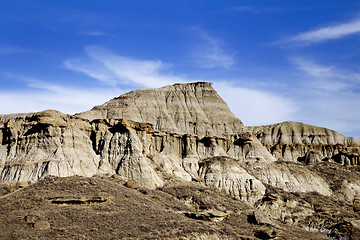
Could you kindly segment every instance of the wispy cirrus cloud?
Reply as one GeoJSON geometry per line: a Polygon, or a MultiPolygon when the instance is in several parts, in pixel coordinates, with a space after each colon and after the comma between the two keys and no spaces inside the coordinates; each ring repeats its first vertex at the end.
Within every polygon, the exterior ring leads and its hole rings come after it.
{"type": "MultiPolygon", "coordinates": [[[[8,103],[0,105],[0,114],[20,112],[30,112],[41,111],[47,109],[54,109],[71,114],[87,110],[127,91],[142,87],[146,87],[153,88],[175,83],[194,82],[199,80],[191,79],[181,76],[175,76],[168,73],[170,66],[157,60],[142,60],[121,56],[100,47],[89,47],[85,49],[85,58],[74,60],[68,60],[64,63],[67,69],[73,71],[80,72],[89,77],[96,79],[100,85],[96,88],[83,88],[64,86],[60,83],[50,84],[36,78],[20,76],[12,74],[4,75],[2,79],[22,81],[24,86],[22,89],[8,90],[0,90],[0,101],[8,103]]],[[[251,89],[237,86],[231,82],[227,81],[215,81],[214,87],[228,103],[232,111],[246,124],[264,124],[276,121],[283,121],[289,119],[293,111],[291,100],[271,92],[251,89]]]]}
{"type": "Polygon", "coordinates": [[[319,28],[311,31],[301,33],[294,36],[289,39],[288,38],[288,42],[293,42],[309,44],[312,43],[317,43],[326,41],[331,40],[338,39],[351,35],[356,34],[360,32],[360,19],[357,19],[350,22],[338,24],[333,25],[319,28]]]}
{"type": "Polygon", "coordinates": [[[238,86],[234,83],[229,81],[220,81],[214,82],[214,86],[218,93],[227,103],[234,114],[242,120],[245,125],[261,125],[275,123],[284,121],[294,119],[297,108],[295,102],[291,99],[278,94],[269,90],[253,89],[238,86]]]}
{"type": "Polygon", "coordinates": [[[360,74],[346,69],[342,69],[335,66],[331,66],[318,63],[310,59],[297,57],[292,59],[293,63],[298,70],[300,78],[296,80],[296,84],[293,88],[289,88],[293,96],[293,100],[300,109],[296,114],[296,118],[300,121],[333,129],[347,135],[360,137],[360,112],[353,109],[360,109],[360,74]]]}
{"type": "Polygon", "coordinates": [[[198,45],[193,49],[192,53],[192,57],[194,62],[201,67],[206,68],[221,68],[228,69],[234,65],[235,61],[234,54],[229,52],[224,49],[224,43],[219,39],[209,34],[203,30],[198,28],[194,28],[193,31],[200,41],[198,45]]]}
{"type": "MultiPolygon", "coordinates": [[[[68,69],[81,72],[102,82],[116,86],[125,86],[128,84],[136,84],[137,87],[147,87],[152,88],[177,83],[203,81],[205,80],[188,78],[181,76],[175,76],[168,73],[170,65],[157,60],[140,60],[118,55],[102,48],[96,47],[88,47],[86,50],[86,58],[79,60],[69,60],[64,63],[68,69]]],[[[219,81],[215,79],[206,79],[213,82],[216,89],[229,105],[234,114],[244,121],[245,124],[263,124],[280,121],[284,121],[292,117],[291,115],[295,109],[290,99],[269,91],[256,90],[244,87],[239,87],[229,81],[219,81]]]]}
{"type": "Polygon", "coordinates": [[[184,79],[164,72],[170,65],[163,64],[160,60],[138,60],[119,55],[100,47],[92,46],[85,49],[87,57],[82,59],[68,60],[63,63],[69,69],[84,73],[90,77],[111,85],[134,85],[149,87],[159,87],[170,84],[184,82],[184,79]]]}
{"type": "Polygon", "coordinates": [[[338,91],[346,89],[352,89],[356,87],[356,86],[360,86],[359,81],[360,83],[360,73],[354,72],[347,70],[338,68],[334,66],[329,66],[320,64],[308,59],[298,57],[296,58],[292,58],[292,61],[295,65],[297,69],[301,71],[307,75],[309,80],[313,83],[318,83],[314,85],[317,88],[325,90],[334,91],[338,91]]]}
{"type": "Polygon", "coordinates": [[[127,91],[129,89],[122,89],[117,87],[107,88],[86,88],[68,87],[57,84],[50,84],[44,81],[21,76],[21,77],[12,75],[11,78],[17,78],[17,81],[22,81],[24,86],[20,89],[8,90],[0,90],[0,102],[7,103],[7,104],[0,104],[0,114],[22,113],[42,111],[48,109],[54,109],[68,114],[72,114],[90,109],[94,106],[104,102],[127,91]]]}

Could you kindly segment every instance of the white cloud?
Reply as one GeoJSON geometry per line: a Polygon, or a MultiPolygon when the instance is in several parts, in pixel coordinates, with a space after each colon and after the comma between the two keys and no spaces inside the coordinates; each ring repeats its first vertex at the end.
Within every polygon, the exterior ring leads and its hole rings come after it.
{"type": "Polygon", "coordinates": [[[95,61],[83,60],[69,60],[64,62],[65,67],[71,70],[77,71],[89,76],[90,77],[98,80],[110,85],[116,85],[118,81],[118,79],[108,68],[103,65],[102,65],[95,61]]]}
{"type": "Polygon", "coordinates": [[[304,58],[293,58],[293,62],[300,71],[301,79],[295,80],[298,82],[291,91],[294,100],[299,108],[299,110],[296,114],[296,118],[300,121],[315,125],[322,126],[329,128],[350,136],[360,136],[360,112],[355,110],[360,108],[360,81],[358,73],[338,68],[334,66],[326,66],[304,58]]]}
{"type": "Polygon", "coordinates": [[[333,66],[325,66],[314,62],[314,61],[302,58],[293,58],[292,60],[296,67],[308,76],[305,84],[315,89],[319,89],[327,91],[335,92],[339,91],[353,88],[360,80],[360,74],[337,68],[333,66]]]}
{"type": "MultiPolygon", "coordinates": [[[[165,72],[170,67],[160,61],[145,60],[137,60],[117,55],[104,49],[96,47],[88,47],[86,51],[88,58],[80,61],[68,61],[64,64],[71,70],[79,71],[100,81],[122,85],[124,83],[135,83],[140,87],[159,87],[170,84],[200,81],[171,75],[165,72]]],[[[215,88],[226,101],[234,113],[247,124],[253,125],[270,123],[288,120],[294,110],[290,100],[274,93],[237,87],[230,83],[223,81],[221,82],[211,79],[214,83],[215,88]]]]}
{"type": "Polygon", "coordinates": [[[117,55],[105,49],[98,47],[86,47],[86,53],[88,58],[80,60],[69,60],[64,63],[68,69],[81,72],[91,77],[112,85],[121,84],[135,84],[147,87],[159,87],[170,84],[184,82],[184,79],[168,74],[160,72],[169,67],[160,61],[148,60],[139,60],[117,55]]]}
{"type": "Polygon", "coordinates": [[[334,25],[325,27],[310,31],[302,33],[299,34],[289,39],[290,42],[295,42],[312,43],[321,42],[334,39],[338,39],[350,35],[355,34],[360,32],[360,20],[358,19],[351,22],[334,25]]]}
{"type": "Polygon", "coordinates": [[[302,58],[293,58],[293,62],[297,65],[298,69],[299,69],[308,74],[315,77],[325,78],[330,77],[334,77],[335,74],[333,70],[335,68],[331,66],[323,66],[313,62],[314,61],[308,60],[306,60],[302,58]]]}
{"type": "MultiPolygon", "coordinates": [[[[228,104],[231,110],[247,125],[257,125],[270,124],[289,120],[298,121],[330,128],[351,136],[360,135],[360,120],[360,114],[353,110],[360,108],[360,94],[353,89],[359,89],[359,74],[331,66],[326,66],[307,59],[298,57],[291,59],[299,71],[298,79],[292,79],[287,86],[270,90],[266,90],[266,85],[259,88],[240,87],[228,81],[218,81],[214,79],[207,79],[214,82],[214,87],[228,104]]],[[[79,71],[100,81],[119,86],[126,84],[136,84],[130,88],[147,87],[159,87],[177,82],[192,82],[197,80],[172,75],[167,73],[170,66],[159,61],[147,60],[138,60],[118,55],[98,47],[90,47],[86,49],[87,58],[80,60],[74,60],[65,62],[69,69],[79,71]]],[[[279,82],[274,79],[272,86],[279,82]]],[[[248,81],[258,82],[255,78],[248,81]]],[[[100,104],[104,101],[100,101],[92,105],[100,104]]]]}
{"type": "Polygon", "coordinates": [[[323,91],[308,91],[308,89],[299,89],[299,91],[305,90],[305,92],[297,96],[300,109],[297,116],[298,121],[306,122],[307,123],[332,129],[345,135],[350,136],[355,136],[360,137],[360,112],[356,110],[360,108],[360,94],[349,90],[345,90],[334,93],[323,91]]]}
{"type": "Polygon", "coordinates": [[[236,86],[234,84],[227,82],[215,82],[214,86],[218,93],[227,103],[232,111],[238,118],[242,120],[245,125],[261,125],[275,123],[293,119],[296,109],[294,102],[290,99],[268,91],[255,90],[236,86]]]}
{"type": "Polygon", "coordinates": [[[222,42],[218,39],[210,35],[204,31],[196,27],[193,31],[199,36],[201,40],[199,45],[194,49],[192,54],[194,62],[195,62],[200,66],[204,68],[222,68],[227,69],[231,67],[235,62],[234,56],[228,52],[224,50],[222,42]]]}
{"type": "Polygon", "coordinates": [[[83,89],[65,87],[58,85],[50,85],[44,82],[38,81],[27,82],[27,90],[0,91],[0,102],[5,103],[0,105],[0,114],[6,114],[22,112],[33,112],[42,111],[48,109],[55,109],[64,113],[71,114],[91,109],[93,106],[98,105],[108,100],[125,92],[125,91],[118,88],[101,88],[91,89],[81,88],[83,89]]]}

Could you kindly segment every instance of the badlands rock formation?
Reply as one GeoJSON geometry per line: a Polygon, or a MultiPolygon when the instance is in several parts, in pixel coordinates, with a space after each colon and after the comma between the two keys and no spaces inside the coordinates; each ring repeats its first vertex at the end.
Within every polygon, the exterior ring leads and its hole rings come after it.
{"type": "Polygon", "coordinates": [[[259,181],[293,192],[308,192],[315,191],[328,196],[331,192],[327,184],[318,175],[299,165],[284,166],[274,163],[276,158],[289,161],[318,162],[325,157],[342,159],[344,155],[347,162],[350,155],[353,163],[359,156],[358,139],[344,137],[333,131],[297,123],[285,123],[273,126],[255,127],[246,128],[239,119],[235,117],[210,84],[205,82],[187,84],[177,84],[157,89],[141,89],[124,94],[86,112],[71,116],[52,110],[37,113],[6,115],[0,117],[0,133],[2,141],[0,148],[1,180],[15,182],[36,181],[48,175],[64,177],[73,175],[90,176],[98,174],[117,174],[126,179],[139,181],[144,187],[153,188],[162,187],[168,177],[189,181],[195,178],[204,178],[207,185],[217,187],[235,197],[253,203],[264,194],[264,188],[259,181]],[[231,165],[216,161],[210,159],[219,156],[232,158],[231,165]],[[219,173],[208,175],[217,167],[223,168],[219,173]],[[205,166],[203,159],[209,159],[207,163],[213,163],[205,166]],[[203,161],[201,168],[198,164],[203,161]]]}
{"type": "Polygon", "coordinates": [[[332,130],[297,122],[284,122],[276,124],[263,126],[248,127],[247,129],[255,135],[256,135],[262,144],[278,159],[296,162],[302,162],[306,164],[312,164],[326,160],[332,160],[345,165],[360,165],[360,139],[352,137],[346,137],[332,130]]]}
{"type": "Polygon", "coordinates": [[[91,110],[74,116],[66,115],[56,111],[50,110],[38,113],[26,114],[5,115],[0,118],[2,143],[0,147],[1,155],[1,180],[18,182],[35,181],[47,175],[53,175],[62,177],[75,175],[88,176],[99,174],[117,174],[124,178],[139,181],[145,186],[151,188],[161,187],[164,183],[165,174],[188,181],[198,177],[199,163],[201,159],[217,156],[229,156],[242,161],[246,160],[271,162],[276,160],[260,143],[257,138],[248,133],[241,121],[234,116],[226,105],[209,83],[194,83],[192,84],[177,84],[157,89],[142,89],[125,94],[91,110]]]}
{"type": "Polygon", "coordinates": [[[18,182],[35,181],[47,175],[52,175],[64,177],[73,175],[92,176],[97,173],[100,159],[92,149],[92,143],[89,137],[92,130],[89,122],[79,118],[63,114],[57,111],[51,110],[42,112],[27,114],[17,114],[0,116],[0,137],[1,141],[0,148],[0,163],[1,169],[0,180],[10,182],[18,182]]]}
{"type": "MultiPolygon", "coordinates": [[[[316,212],[314,198],[326,197],[358,209],[360,194],[360,178],[356,168],[360,160],[360,139],[348,138],[331,130],[294,122],[286,122],[272,125],[255,127],[245,127],[241,121],[233,115],[228,107],[212,87],[210,83],[199,82],[187,84],[177,84],[156,89],[142,89],[126,93],[88,111],[74,115],[67,115],[54,110],[24,114],[0,115],[0,181],[20,184],[25,182],[34,183],[51,175],[57,177],[82,176],[86,177],[99,176],[113,176],[129,183],[125,186],[135,186],[140,189],[162,189],[179,184],[195,182],[200,185],[223,192],[232,198],[250,205],[256,209],[253,216],[256,223],[277,221],[286,224],[301,226],[307,230],[326,231],[330,234],[331,229],[341,217],[330,220],[316,212]],[[345,172],[347,166],[352,177],[336,180],[331,170],[335,168],[345,172]],[[295,196],[310,196],[317,196],[298,201],[295,196]]],[[[198,218],[209,218],[213,215],[222,220],[231,214],[219,208],[195,213],[186,214],[198,218]]],[[[348,210],[353,222],[357,220],[357,215],[348,210]]],[[[266,230],[262,234],[273,235],[266,230]]],[[[275,223],[269,225],[276,227],[275,223]]]]}
{"type": "Polygon", "coordinates": [[[149,123],[153,125],[156,131],[195,135],[200,137],[209,136],[226,136],[240,133],[244,131],[244,125],[230,110],[227,105],[220,97],[212,87],[210,83],[204,82],[189,84],[177,84],[156,89],[141,89],[124,94],[92,109],[92,110],[78,114],[78,116],[89,120],[100,119],[125,119],[137,122],[149,123]]]}

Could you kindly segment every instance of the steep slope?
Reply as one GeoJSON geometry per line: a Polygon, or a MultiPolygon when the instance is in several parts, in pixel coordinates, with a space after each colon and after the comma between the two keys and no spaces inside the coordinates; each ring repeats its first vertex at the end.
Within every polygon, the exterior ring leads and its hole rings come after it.
{"type": "Polygon", "coordinates": [[[235,117],[226,104],[220,97],[212,87],[210,83],[202,82],[187,84],[177,84],[155,89],[141,89],[124,94],[92,109],[92,110],[78,114],[79,117],[85,118],[90,120],[97,119],[126,119],[138,122],[151,123],[157,131],[196,135],[200,137],[207,136],[224,136],[243,132],[244,125],[239,119],[235,117]]]}
{"type": "MultiPolygon", "coordinates": [[[[52,110],[37,113],[6,115],[0,116],[0,132],[2,141],[0,145],[0,176],[2,181],[19,182],[36,181],[48,175],[65,177],[74,175],[91,176],[98,174],[117,174],[125,179],[138,181],[142,186],[153,189],[163,186],[167,179],[176,179],[190,181],[199,177],[199,162],[203,159],[218,156],[228,156],[241,161],[260,161],[271,162],[275,160],[267,150],[260,143],[257,138],[246,132],[240,120],[236,118],[209,83],[193,83],[189,84],[177,84],[158,89],[144,89],[131,92],[82,114],[71,116],[52,110]],[[91,121],[83,118],[86,115],[92,115],[91,121]],[[125,105],[124,99],[131,102],[125,105]],[[103,114],[110,118],[102,118],[103,114]],[[98,119],[92,119],[95,115],[98,119]]],[[[238,185],[238,189],[234,188],[225,190],[241,198],[238,192],[248,191],[241,188],[247,184],[243,182],[238,185]]],[[[252,200],[252,191],[247,198],[252,200]]]]}
{"type": "Polygon", "coordinates": [[[246,128],[255,135],[260,141],[276,158],[288,161],[298,162],[299,161],[308,164],[312,164],[323,160],[327,160],[331,159],[342,164],[351,165],[360,165],[360,139],[352,137],[346,137],[332,130],[297,122],[283,122],[278,124],[248,127],[246,128]]]}
{"type": "Polygon", "coordinates": [[[36,181],[40,178],[49,174],[63,177],[74,175],[91,176],[97,173],[97,170],[100,159],[92,150],[92,144],[89,137],[91,131],[91,127],[88,121],[60,113],[59,111],[49,110],[44,112],[25,114],[4,115],[0,117],[0,179],[3,181],[24,182],[29,181],[36,181]]]}
{"type": "MultiPolygon", "coordinates": [[[[273,125],[247,128],[232,113],[210,84],[202,83],[177,84],[157,89],[142,89],[125,94],[89,111],[72,116],[51,110],[36,113],[0,115],[0,181],[0,191],[9,193],[0,199],[5,204],[1,213],[4,217],[9,209],[11,217],[0,222],[10,231],[0,233],[1,237],[7,238],[15,228],[22,229],[17,236],[23,238],[27,231],[46,230],[42,232],[31,232],[30,237],[45,239],[55,233],[68,237],[61,226],[68,221],[77,225],[71,234],[87,236],[81,228],[91,229],[99,227],[106,229],[113,228],[111,221],[118,211],[133,225],[116,221],[125,229],[131,229],[134,235],[128,236],[122,231],[115,232],[120,238],[172,237],[185,231],[192,231],[205,239],[211,235],[224,237],[228,234],[235,238],[253,239],[253,236],[262,239],[280,238],[289,239],[293,230],[303,238],[318,239],[327,236],[338,239],[357,239],[360,234],[360,218],[358,212],[360,204],[360,183],[359,164],[360,140],[355,138],[347,138],[331,130],[299,123],[289,122],[273,125]],[[103,223],[85,222],[78,218],[88,214],[103,223]],[[162,219],[162,223],[151,225],[153,218],[162,219]],[[146,220],[142,226],[139,220],[144,211],[146,220]],[[216,226],[198,221],[217,222],[216,226]],[[321,233],[304,233],[304,229],[321,233]],[[184,228],[178,228],[177,222],[184,224],[184,228]],[[41,208],[37,208],[36,201],[41,202],[41,208]],[[204,230],[195,231],[193,225],[204,230]],[[43,191],[45,197],[35,191],[43,191]],[[159,230],[149,231],[152,226],[159,230]],[[67,179],[50,176],[71,177],[67,179]],[[133,190],[124,189],[123,184],[133,190]],[[66,209],[65,216],[60,209],[66,209]],[[81,210],[72,214],[73,209],[81,210]],[[168,228],[174,233],[167,234],[168,228]]],[[[192,237],[192,232],[184,236],[192,237]]]]}
{"type": "Polygon", "coordinates": [[[321,194],[330,195],[329,185],[318,175],[299,165],[283,165],[275,163],[275,159],[256,137],[250,133],[230,111],[226,104],[217,94],[210,83],[177,84],[157,89],[142,89],[125,94],[87,112],[72,116],[52,110],[37,113],[0,116],[0,132],[2,141],[0,145],[0,176],[2,181],[13,182],[36,181],[48,175],[52,175],[64,177],[73,175],[90,176],[101,174],[111,175],[116,174],[127,180],[135,180],[143,187],[154,189],[161,187],[172,181],[181,181],[204,180],[205,184],[227,193],[236,198],[241,199],[253,204],[265,194],[264,183],[292,192],[310,192],[315,191],[321,194]]]}

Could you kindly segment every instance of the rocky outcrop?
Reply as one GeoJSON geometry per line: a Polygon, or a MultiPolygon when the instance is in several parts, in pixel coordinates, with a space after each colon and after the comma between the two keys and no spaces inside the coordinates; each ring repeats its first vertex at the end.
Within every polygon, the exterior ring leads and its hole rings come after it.
{"type": "Polygon", "coordinates": [[[265,186],[258,180],[254,177],[247,173],[248,172],[238,164],[236,160],[230,158],[224,157],[214,157],[203,160],[200,164],[199,176],[204,179],[204,181],[209,187],[217,188],[235,198],[240,199],[253,204],[257,201],[262,198],[265,193],[265,186]]]}
{"type": "Polygon", "coordinates": [[[243,143],[244,136],[240,134],[223,138],[211,136],[201,138],[197,135],[156,132],[151,124],[134,122],[122,119],[101,119],[90,121],[78,117],[66,115],[54,110],[50,110],[38,113],[1,116],[2,125],[1,132],[2,143],[0,148],[1,152],[1,181],[23,182],[35,181],[48,175],[52,175],[64,177],[73,175],[90,176],[98,174],[118,174],[124,178],[139,181],[143,187],[154,188],[163,186],[162,174],[167,174],[190,182],[193,177],[198,177],[199,160],[210,157],[231,155],[240,159],[265,158],[272,156],[257,142],[253,143],[248,139],[243,143]]]}
{"type": "Polygon", "coordinates": [[[310,170],[305,166],[289,162],[281,162],[269,163],[261,161],[256,162],[248,163],[243,167],[252,175],[263,182],[272,186],[277,187],[289,192],[316,192],[328,196],[332,193],[328,184],[320,175],[310,170]]]}
{"type": "Polygon", "coordinates": [[[124,94],[92,109],[92,110],[78,114],[79,117],[85,118],[90,120],[99,119],[126,119],[137,122],[151,123],[156,131],[196,135],[200,137],[209,136],[226,136],[243,132],[244,125],[230,110],[227,105],[220,97],[212,87],[211,83],[203,82],[171,85],[156,89],[141,89],[124,94]]]}
{"type": "Polygon", "coordinates": [[[105,124],[101,127],[84,119],[63,114],[52,109],[47,111],[31,114],[1,116],[2,126],[0,133],[2,141],[0,146],[1,156],[1,181],[20,182],[35,181],[48,175],[64,177],[73,175],[90,176],[98,174],[119,174],[128,179],[140,180],[144,186],[152,188],[162,186],[162,181],[151,167],[142,154],[142,147],[137,136],[124,125],[116,125],[110,129],[105,124]],[[102,144],[102,151],[97,151],[95,131],[101,134],[100,127],[108,130],[99,140],[102,144]]]}
{"type": "MultiPolygon", "coordinates": [[[[329,185],[319,174],[300,164],[280,162],[276,162],[276,157],[291,161],[299,161],[316,163],[325,156],[334,160],[346,162],[349,156],[358,156],[358,139],[345,137],[332,131],[298,123],[291,123],[282,125],[245,128],[241,121],[234,116],[226,105],[209,83],[201,83],[177,84],[157,89],[142,89],[130,92],[96,107],[89,111],[72,116],[52,110],[35,113],[7,115],[0,116],[0,180],[7,182],[34,182],[48,175],[64,177],[71,176],[118,175],[121,179],[135,181],[139,188],[156,189],[174,181],[196,181],[222,191],[235,198],[254,204],[264,196],[267,185],[277,187],[289,192],[316,192],[327,196],[332,194],[329,185]],[[295,149],[288,152],[286,148],[295,149]]],[[[350,189],[345,191],[348,197],[354,199],[358,191],[350,184],[350,189]]]]}
{"type": "Polygon", "coordinates": [[[300,162],[307,164],[313,164],[325,160],[331,160],[346,165],[360,165],[360,139],[352,137],[346,137],[332,130],[297,122],[283,122],[278,124],[250,127],[246,127],[250,132],[257,136],[261,143],[278,159],[287,161],[300,162]]]}
{"type": "MultiPolygon", "coordinates": [[[[311,204],[301,199],[290,198],[286,198],[280,195],[274,194],[267,194],[262,200],[257,203],[257,209],[256,213],[261,216],[266,215],[270,216],[274,219],[279,220],[284,223],[291,225],[298,225],[304,223],[305,219],[314,214],[315,212],[311,204]]],[[[264,220],[264,217],[260,218],[264,220]]],[[[266,222],[270,222],[268,219],[266,222]]]]}
{"type": "MultiPolygon", "coordinates": [[[[0,181],[9,183],[0,183],[0,192],[7,195],[0,198],[12,198],[21,192],[25,193],[34,186],[44,186],[52,191],[54,186],[64,192],[62,196],[55,195],[42,201],[46,206],[61,208],[89,208],[95,205],[96,212],[102,206],[106,206],[106,215],[109,207],[121,198],[133,204],[129,196],[139,196],[142,208],[139,212],[141,217],[149,207],[149,201],[155,203],[157,211],[166,206],[166,213],[173,209],[176,216],[185,221],[215,221],[221,230],[227,224],[237,227],[230,231],[220,230],[225,234],[234,235],[239,229],[239,219],[246,219],[246,228],[253,227],[252,236],[262,239],[281,238],[283,233],[288,234],[286,227],[295,230],[300,228],[315,232],[312,236],[327,236],[338,239],[358,239],[360,235],[360,178],[359,171],[360,139],[348,138],[328,129],[292,122],[256,127],[246,127],[232,113],[210,84],[202,83],[178,84],[157,89],[142,89],[122,95],[89,111],[72,116],[53,110],[24,114],[0,115],[0,181]],[[113,185],[107,196],[95,194],[86,195],[89,189],[101,194],[108,184],[113,185]],[[81,186],[82,191],[73,192],[73,188],[57,185],[62,182],[67,186],[70,180],[71,186],[81,186]],[[214,201],[209,194],[219,200],[214,201]],[[67,179],[58,177],[73,176],[67,179]]],[[[37,217],[29,212],[26,206],[25,222],[38,230],[51,231],[54,221],[37,217]]],[[[127,211],[120,203],[116,203],[116,210],[127,211]]],[[[160,227],[166,230],[167,223],[160,227]]],[[[142,226],[133,229],[136,233],[142,226]]],[[[148,220],[153,224],[153,216],[148,220]]],[[[52,216],[53,210],[47,215],[52,216]]],[[[178,227],[177,221],[173,226],[178,227]]]]}
{"type": "Polygon", "coordinates": [[[35,181],[47,175],[54,175],[63,177],[73,175],[92,176],[97,173],[98,166],[100,159],[92,149],[92,144],[89,137],[91,131],[91,127],[88,121],[71,116],[52,110],[30,114],[18,114],[1,116],[0,121],[0,138],[2,141],[0,145],[0,180],[5,181],[18,182],[35,181]]]}
{"type": "Polygon", "coordinates": [[[175,178],[188,181],[199,177],[199,162],[203,159],[216,156],[228,156],[245,161],[259,160],[268,161],[275,161],[273,157],[260,143],[257,138],[245,131],[242,123],[231,112],[209,83],[194,83],[192,84],[177,84],[158,89],[142,89],[125,94],[87,112],[74,116],[66,115],[54,110],[48,110],[43,112],[26,114],[4,115],[0,117],[0,133],[2,141],[0,147],[0,163],[1,171],[0,176],[2,181],[20,182],[35,181],[49,175],[65,177],[74,175],[91,176],[98,174],[117,174],[125,179],[138,181],[142,187],[155,188],[163,186],[165,178],[175,178]]]}

